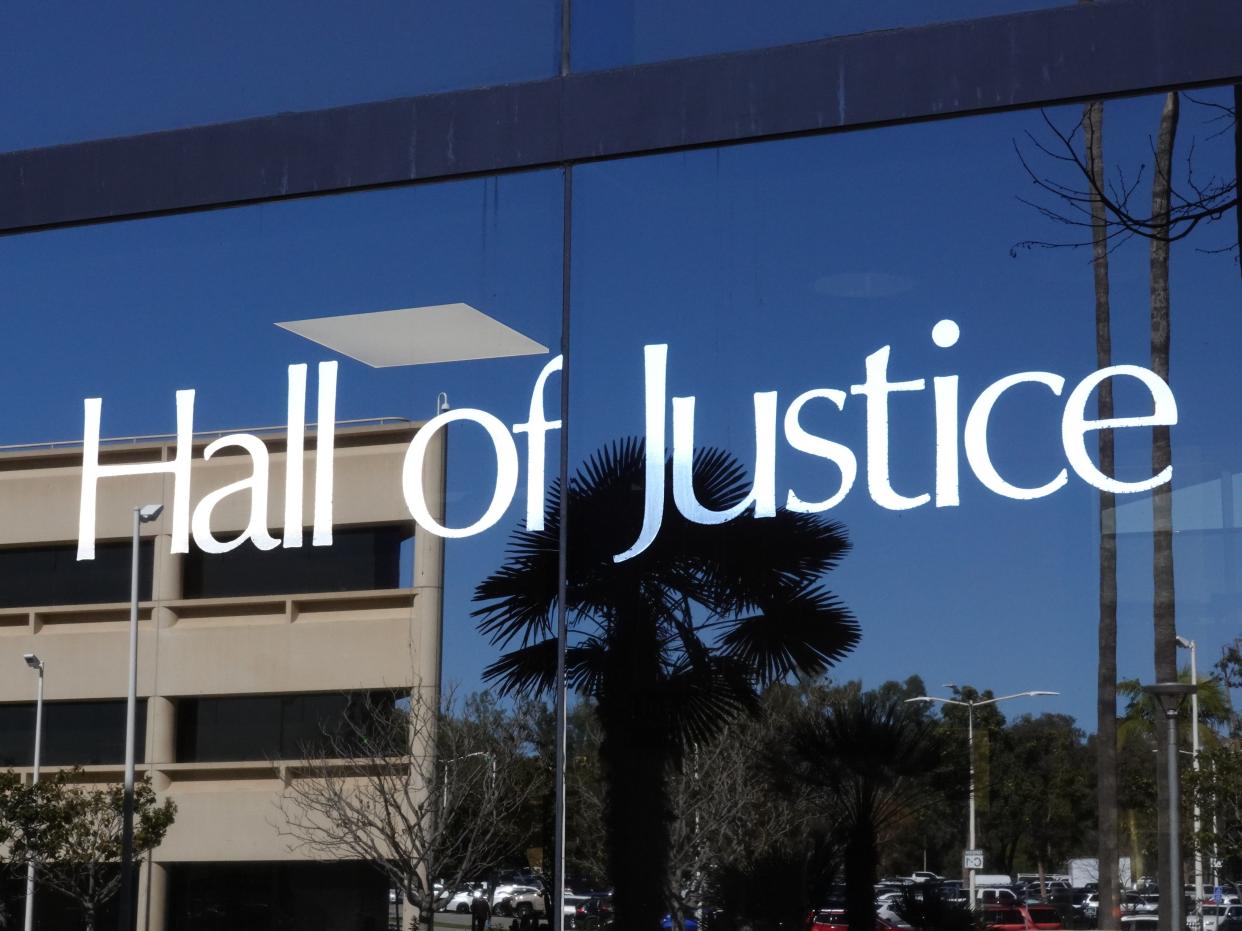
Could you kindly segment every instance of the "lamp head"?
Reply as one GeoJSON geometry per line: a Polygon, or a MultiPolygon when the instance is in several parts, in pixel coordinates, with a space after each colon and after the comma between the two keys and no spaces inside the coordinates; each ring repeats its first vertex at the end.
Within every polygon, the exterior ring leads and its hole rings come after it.
{"type": "Polygon", "coordinates": [[[1029,697],[1052,696],[1058,696],[1060,693],[1056,691],[1038,690],[1034,690],[1023,693],[1029,697]]]}
{"type": "Polygon", "coordinates": [[[148,504],[136,508],[140,523],[151,522],[160,516],[164,508],[163,504],[148,504]]]}
{"type": "Polygon", "coordinates": [[[1178,645],[1185,649],[1193,649],[1195,645],[1193,641],[1179,635],[1175,637],[1178,645]]]}
{"type": "Polygon", "coordinates": [[[1154,697],[1167,717],[1176,717],[1182,701],[1186,696],[1197,692],[1197,686],[1178,682],[1159,682],[1154,684],[1142,686],[1142,691],[1154,697]]]}
{"type": "Polygon", "coordinates": [[[42,671],[43,667],[43,663],[36,654],[30,653],[23,654],[24,661],[30,668],[42,671]]]}

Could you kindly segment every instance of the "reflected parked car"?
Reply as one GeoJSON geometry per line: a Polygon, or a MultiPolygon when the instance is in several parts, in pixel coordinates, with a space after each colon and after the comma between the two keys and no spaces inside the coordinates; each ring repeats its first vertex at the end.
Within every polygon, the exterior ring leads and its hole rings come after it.
{"type": "Polygon", "coordinates": [[[985,906],[982,910],[983,926],[991,931],[1029,931],[1025,915],[1017,907],[985,906]]]}
{"type": "Polygon", "coordinates": [[[1027,927],[1044,931],[1059,931],[1065,927],[1059,913],[1052,906],[1035,904],[1020,906],[1019,910],[1028,922],[1027,927]]]}
{"type": "MultiPolygon", "coordinates": [[[[809,915],[806,927],[807,931],[848,931],[848,917],[846,911],[840,908],[828,908],[814,911],[809,915]]],[[[876,917],[876,931],[910,931],[912,926],[893,915],[886,915],[876,917]]]]}
{"type": "Polygon", "coordinates": [[[511,886],[498,889],[493,904],[493,909],[499,916],[509,916],[524,917],[536,913],[543,913],[544,905],[541,889],[533,886],[511,886]]]}
{"type": "Polygon", "coordinates": [[[469,914],[472,901],[477,896],[485,895],[482,890],[466,889],[459,889],[449,896],[442,897],[436,904],[436,910],[469,914]]]}
{"type": "MultiPolygon", "coordinates": [[[[688,916],[683,919],[683,927],[684,931],[698,931],[699,926],[696,918],[688,916]]],[[[665,931],[672,931],[673,923],[671,915],[666,914],[661,922],[661,928],[665,931]]]]}
{"type": "Polygon", "coordinates": [[[1199,924],[1199,931],[1240,931],[1242,927],[1242,905],[1210,905],[1204,904],[1198,914],[1199,924]]]}

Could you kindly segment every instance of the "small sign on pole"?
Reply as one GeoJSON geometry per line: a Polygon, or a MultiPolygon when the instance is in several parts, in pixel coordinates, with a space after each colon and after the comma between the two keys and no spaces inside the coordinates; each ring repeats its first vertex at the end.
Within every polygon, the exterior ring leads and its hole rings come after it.
{"type": "Polygon", "coordinates": [[[984,867],[984,858],[982,850],[965,850],[963,857],[963,870],[982,870],[984,867]]]}

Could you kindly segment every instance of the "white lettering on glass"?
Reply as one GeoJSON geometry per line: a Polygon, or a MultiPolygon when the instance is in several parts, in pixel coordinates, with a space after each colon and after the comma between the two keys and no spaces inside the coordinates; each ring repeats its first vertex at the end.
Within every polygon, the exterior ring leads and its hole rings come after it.
{"type": "Polygon", "coordinates": [[[331,546],[332,540],[334,485],[334,434],[336,414],[337,361],[318,363],[318,393],[316,435],[315,486],[312,543],[315,546],[331,546]]]}
{"type": "Polygon", "coordinates": [[[667,344],[644,346],[645,483],[643,522],[639,537],[630,548],[614,557],[614,562],[626,561],[647,549],[654,540],[662,523],[664,502],[666,398],[667,344]]]}
{"type": "MultiPolygon", "coordinates": [[[[933,377],[936,430],[935,434],[936,452],[935,508],[959,506],[958,402],[958,375],[933,377]]],[[[961,332],[956,322],[946,319],[940,321],[933,327],[932,334],[933,342],[940,348],[952,348],[958,341],[961,332]]]]}
{"type": "Polygon", "coordinates": [[[749,494],[725,510],[717,511],[703,507],[698,500],[693,487],[694,431],[695,397],[673,397],[673,482],[674,500],[679,512],[692,522],[705,525],[715,525],[734,519],[753,505],[756,518],[775,516],[775,449],[777,392],[754,393],[756,452],[754,483],[749,494]]]}
{"type": "Polygon", "coordinates": [[[276,547],[280,544],[269,532],[266,525],[269,478],[269,460],[267,448],[259,438],[251,434],[237,433],[218,438],[207,446],[203,453],[204,460],[209,460],[220,450],[230,447],[239,447],[249,453],[253,468],[250,476],[222,487],[204,496],[193,511],[192,531],[195,544],[202,552],[217,554],[229,552],[249,539],[259,549],[265,551],[276,547]],[[213,536],[210,525],[211,511],[224,499],[242,492],[250,492],[250,515],[245,529],[230,541],[219,541],[213,536]]]}
{"type": "Polygon", "coordinates": [[[305,430],[305,401],[307,368],[305,364],[288,366],[287,436],[286,441],[285,474],[285,500],[283,546],[287,548],[301,548],[303,541],[304,434],[305,430]]]}
{"type": "Polygon", "coordinates": [[[824,388],[807,391],[795,398],[785,413],[784,428],[786,438],[792,448],[833,462],[841,472],[841,482],[837,492],[820,502],[807,502],[802,500],[792,488],[787,491],[786,506],[790,511],[800,513],[816,513],[831,509],[844,499],[854,484],[857,474],[857,459],[847,446],[810,433],[802,427],[799,418],[802,409],[810,400],[823,399],[831,401],[839,411],[843,410],[847,395],[839,389],[824,388]]]}
{"type": "Polygon", "coordinates": [[[172,553],[188,553],[188,522],[190,494],[190,469],[192,450],[194,394],[193,389],[176,391],[177,432],[176,451],[173,461],[103,465],[99,463],[100,427],[102,398],[84,399],[84,432],[82,470],[80,492],[77,560],[94,559],[97,486],[99,478],[167,473],[174,477],[172,553]]]}
{"type": "Polygon", "coordinates": [[[1067,399],[1062,422],[1062,439],[1067,459],[1074,470],[1084,481],[1104,491],[1120,494],[1150,490],[1172,480],[1172,465],[1167,466],[1155,476],[1139,482],[1124,482],[1108,476],[1098,470],[1087,452],[1084,439],[1087,432],[1104,429],[1175,425],[1178,421],[1177,404],[1170,388],[1158,375],[1147,369],[1131,365],[1117,365],[1096,371],[1082,380],[1067,399]],[[1085,417],[1085,408],[1090,395],[1101,382],[1116,375],[1136,378],[1147,388],[1153,398],[1153,414],[1146,416],[1114,418],[1104,420],[1090,420],[1085,417]]]}
{"type": "MultiPolygon", "coordinates": [[[[549,378],[564,369],[559,355],[547,362],[534,382],[526,421],[509,427],[486,411],[466,408],[443,413],[429,420],[413,437],[402,465],[403,493],[412,518],[427,531],[446,538],[470,537],[494,526],[510,506],[518,487],[519,463],[515,435],[526,434],[526,528],[535,532],[544,529],[547,434],[563,428],[562,419],[548,420],[544,397],[549,378]],[[459,421],[475,422],[487,432],[496,458],[496,477],[486,512],[470,525],[452,529],[431,516],[421,478],[429,441],[449,423],[459,421]]],[[[188,553],[190,534],[205,553],[225,553],[248,540],[263,551],[280,545],[266,527],[270,455],[260,438],[237,433],[214,441],[204,451],[204,460],[233,445],[250,454],[251,476],[207,494],[190,514],[190,486],[195,391],[176,392],[177,428],[175,453],[172,461],[100,464],[101,398],[85,399],[78,559],[94,559],[98,486],[100,478],[161,474],[173,475],[171,551],[188,553]],[[247,525],[236,538],[222,543],[210,533],[211,514],[218,503],[243,491],[250,495],[247,525]]],[[[1065,402],[1061,425],[1062,451],[1076,475],[1093,487],[1119,494],[1146,491],[1172,480],[1172,466],[1142,481],[1123,481],[1101,474],[1086,450],[1086,434],[1092,431],[1177,424],[1179,410],[1169,385],[1149,369],[1119,364],[1083,377],[1065,402]],[[1092,421],[1084,414],[1091,394],[1105,379],[1124,376],[1140,381],[1152,397],[1152,414],[1092,421]]],[[[1027,383],[1043,385],[1060,398],[1066,380],[1053,372],[1031,371],[1004,376],[986,387],[971,405],[959,437],[959,376],[951,373],[932,378],[935,425],[935,507],[960,506],[960,449],[982,486],[999,496],[1030,501],[1050,495],[1068,483],[1067,468],[1039,487],[1020,487],[1000,476],[989,449],[988,430],[994,407],[1009,389],[1027,383]]],[[[706,526],[735,519],[751,508],[758,519],[776,514],[777,426],[780,402],[775,390],[753,393],[755,437],[754,481],[746,498],[723,510],[711,510],[699,501],[693,485],[696,396],[671,398],[673,504],[686,519],[706,526]]],[[[864,382],[850,386],[849,394],[863,396],[868,495],[879,507],[900,512],[930,503],[933,494],[902,495],[893,488],[890,467],[890,394],[925,390],[925,378],[889,382],[890,346],[884,346],[864,358],[864,382]]],[[[666,487],[668,345],[644,346],[644,480],[642,525],[637,540],[613,561],[624,562],[645,551],[658,536],[663,522],[666,487]]],[[[783,503],[791,512],[816,513],[838,506],[857,483],[858,459],[847,445],[809,431],[802,423],[803,408],[813,400],[827,400],[843,413],[848,393],[836,388],[812,388],[797,395],[783,412],[783,437],[792,450],[832,464],[840,472],[840,485],[825,499],[807,502],[789,487],[783,503]]],[[[289,365],[283,545],[291,549],[303,546],[307,365],[289,365]]],[[[332,543],[337,362],[319,363],[314,487],[313,546],[332,543]]],[[[932,327],[932,341],[942,350],[956,346],[962,333],[956,322],[945,318],[932,327]]]]}
{"type": "Polygon", "coordinates": [[[921,379],[899,382],[887,382],[887,368],[891,347],[886,346],[865,358],[865,383],[851,386],[850,393],[866,397],[866,447],[868,491],[874,502],[889,510],[904,510],[918,507],[930,501],[930,495],[925,493],[912,497],[900,495],[891,487],[889,467],[889,424],[888,397],[890,393],[920,391],[925,388],[925,381],[921,379]]]}
{"type": "Polygon", "coordinates": [[[518,478],[518,456],[515,443],[504,423],[494,416],[482,410],[462,408],[437,415],[421,427],[415,435],[407,451],[402,472],[403,491],[408,510],[419,525],[435,535],[447,538],[462,538],[477,534],[493,526],[504,514],[515,494],[518,478]],[[497,473],[491,501],[484,514],[474,523],[462,528],[449,528],[436,521],[428,508],[422,480],[424,458],[431,438],[442,428],[455,421],[472,421],[483,427],[492,442],[497,462],[497,473]]]}
{"type": "Polygon", "coordinates": [[[526,529],[535,532],[544,530],[546,435],[550,430],[559,430],[562,425],[561,420],[549,421],[545,418],[544,393],[546,382],[551,375],[562,370],[563,357],[558,355],[547,363],[536,380],[531,397],[527,422],[513,425],[514,434],[527,433],[527,492],[526,529]]]}
{"type": "Polygon", "coordinates": [[[1050,481],[1033,489],[1016,486],[1004,480],[993,465],[988,447],[987,430],[992,408],[1003,393],[1018,384],[1027,383],[1043,384],[1050,388],[1054,395],[1060,396],[1065,381],[1061,376],[1046,372],[1023,372],[1004,377],[990,385],[981,393],[969,412],[964,433],[964,442],[967,458],[975,474],[984,486],[998,495],[1020,500],[1032,500],[1052,494],[1067,482],[1067,472],[1063,469],[1050,481]]]}

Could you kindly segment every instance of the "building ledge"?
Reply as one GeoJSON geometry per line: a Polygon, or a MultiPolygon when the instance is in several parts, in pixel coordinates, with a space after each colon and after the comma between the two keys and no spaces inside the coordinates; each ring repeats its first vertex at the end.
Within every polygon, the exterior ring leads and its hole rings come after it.
{"type": "MultiPolygon", "coordinates": [[[[231,617],[276,618],[292,623],[301,617],[325,616],[340,611],[361,611],[412,607],[417,589],[408,588],[221,597],[139,602],[139,622],[149,624],[156,608],[168,609],[175,625],[178,621],[231,617]]],[[[73,624],[127,623],[131,606],[129,602],[0,608],[0,634],[38,634],[42,628],[73,624]]]]}
{"type": "MultiPolygon", "coordinates": [[[[270,778],[286,783],[322,765],[321,763],[309,764],[305,760],[284,759],[278,760],[142,763],[134,765],[138,776],[159,774],[173,782],[221,782],[270,778]]],[[[124,764],[112,764],[93,764],[76,767],[84,775],[83,784],[107,784],[123,781],[124,764]]],[[[8,767],[27,784],[33,779],[33,767],[8,767]]],[[[70,771],[76,768],[65,764],[40,767],[42,777],[54,772],[70,771]]],[[[408,758],[395,757],[388,760],[377,760],[375,766],[408,765],[408,758]]],[[[358,760],[343,760],[326,761],[329,767],[342,769],[355,766],[358,760]]]]}

